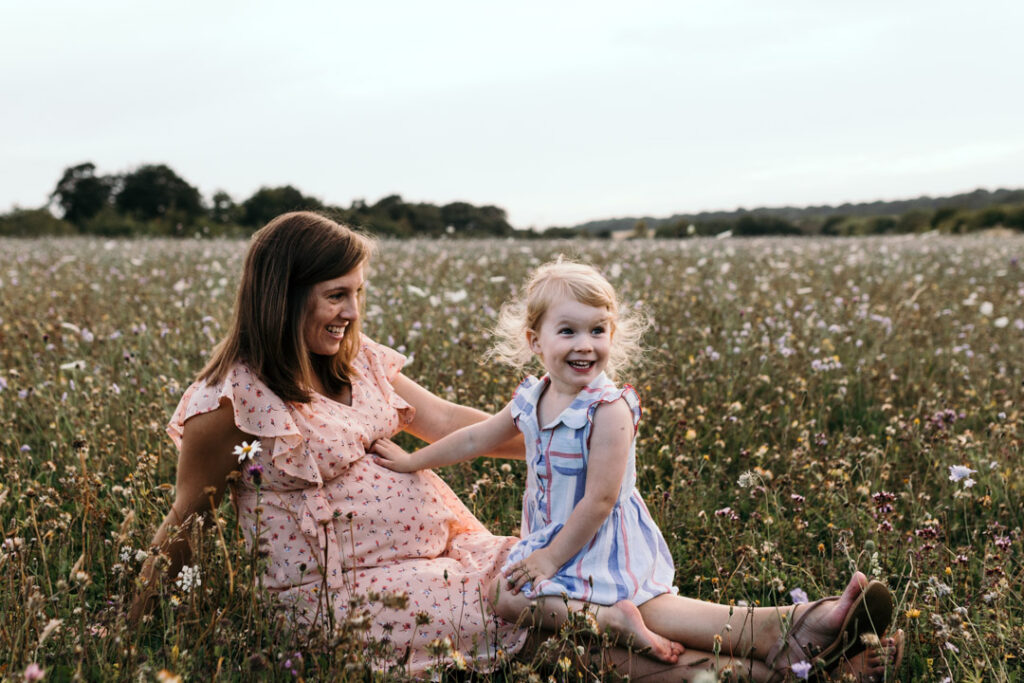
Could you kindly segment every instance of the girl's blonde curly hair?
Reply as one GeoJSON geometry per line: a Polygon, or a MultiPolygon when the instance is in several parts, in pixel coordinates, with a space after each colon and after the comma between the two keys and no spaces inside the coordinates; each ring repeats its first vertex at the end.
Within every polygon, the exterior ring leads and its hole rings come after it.
{"type": "Polygon", "coordinates": [[[648,316],[641,309],[621,307],[613,286],[593,266],[560,259],[547,263],[534,270],[519,295],[502,306],[494,332],[497,341],[487,355],[521,370],[526,369],[535,359],[527,340],[527,330],[538,332],[544,315],[557,299],[569,298],[588,306],[607,309],[611,313],[612,337],[608,363],[605,372],[613,381],[617,372],[641,359],[640,338],[649,324],[648,316]]]}

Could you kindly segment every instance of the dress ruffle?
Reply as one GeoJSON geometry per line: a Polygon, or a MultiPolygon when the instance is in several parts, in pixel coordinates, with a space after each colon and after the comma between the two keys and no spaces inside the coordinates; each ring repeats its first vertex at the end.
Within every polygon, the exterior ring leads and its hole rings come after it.
{"type": "MultiPolygon", "coordinates": [[[[239,430],[260,440],[273,466],[289,476],[306,483],[321,487],[325,481],[311,450],[305,447],[305,439],[292,417],[292,411],[311,415],[316,411],[307,404],[285,404],[243,363],[237,363],[219,385],[194,383],[184,393],[167,429],[176,446],[180,448],[185,421],[194,416],[216,410],[224,398],[233,406],[234,421],[239,430]]],[[[415,417],[415,409],[396,393],[390,383],[400,373],[405,361],[403,355],[364,336],[362,350],[356,361],[356,369],[361,378],[385,377],[388,381],[376,383],[390,406],[398,412],[398,430],[404,429],[415,417]]],[[[332,465],[347,464],[365,456],[365,445],[351,440],[341,452],[336,452],[332,465]]]]}
{"type": "Polygon", "coordinates": [[[351,406],[315,394],[309,403],[284,403],[242,363],[233,367],[224,381],[214,385],[195,383],[184,393],[167,430],[179,448],[185,423],[191,417],[218,409],[223,399],[231,403],[236,427],[261,441],[263,448],[252,461],[264,467],[259,487],[245,474],[233,486],[233,498],[247,542],[268,551],[263,584],[294,609],[298,619],[313,622],[326,618],[320,608],[323,585],[328,586],[334,611],[341,619],[352,595],[401,591],[410,595],[408,609],[376,608],[372,637],[393,642],[399,655],[410,647],[409,669],[420,673],[435,660],[426,647],[431,640],[448,635],[464,655],[486,668],[494,653],[490,645],[514,653],[525,640],[525,630],[497,619],[482,598],[516,539],[492,536],[433,471],[399,474],[379,466],[365,454],[375,439],[389,437],[408,426],[416,415],[414,409],[392,387],[405,362],[404,355],[364,337],[355,362],[351,406]],[[416,613],[424,610],[434,618],[430,626],[418,625],[416,613]]]}

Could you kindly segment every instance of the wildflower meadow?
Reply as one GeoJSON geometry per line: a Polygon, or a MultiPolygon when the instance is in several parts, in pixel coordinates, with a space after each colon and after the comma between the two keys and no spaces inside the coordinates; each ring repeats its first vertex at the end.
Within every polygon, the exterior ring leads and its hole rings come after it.
{"type": "MultiPolygon", "coordinates": [[[[1024,681],[1024,485],[1022,395],[1024,338],[1024,237],[974,235],[859,238],[790,238],[605,241],[383,241],[369,275],[364,332],[410,357],[405,373],[442,397],[493,412],[503,406],[522,377],[484,357],[497,311],[535,265],[563,253],[602,269],[628,304],[644,307],[652,319],[643,360],[625,373],[644,401],[637,451],[639,487],[665,535],[677,566],[676,584],[684,595],[735,605],[781,605],[838,593],[855,569],[886,581],[896,597],[895,625],[907,632],[907,654],[891,681],[1024,681]]],[[[174,499],[175,451],[163,428],[184,391],[226,328],[246,242],[237,240],[115,240],[66,238],[42,240],[0,239],[0,673],[1,680],[402,680],[404,671],[373,666],[382,645],[364,640],[376,604],[403,597],[366,595],[334,629],[300,632],[261,587],[261,549],[246,549],[228,501],[195,536],[193,563],[164,587],[155,611],[140,624],[128,625],[124,615],[154,531],[174,499]]],[[[602,642],[584,615],[527,656],[499,657],[498,680],[596,680],[608,674],[599,664],[602,642]]],[[[477,516],[496,534],[517,533],[525,467],[521,462],[482,459],[440,472],[477,516]]],[[[443,641],[436,643],[438,678],[464,681],[463,664],[443,641]]]]}

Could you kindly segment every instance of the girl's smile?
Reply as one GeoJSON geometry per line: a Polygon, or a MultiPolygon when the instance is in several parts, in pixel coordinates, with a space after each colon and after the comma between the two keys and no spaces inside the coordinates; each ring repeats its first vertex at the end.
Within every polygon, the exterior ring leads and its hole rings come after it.
{"type": "Polygon", "coordinates": [[[531,350],[539,356],[551,379],[553,387],[560,392],[574,395],[604,372],[608,362],[614,327],[612,315],[607,308],[590,306],[564,296],[554,301],[545,312],[538,330],[527,330],[527,336],[531,350]]]}

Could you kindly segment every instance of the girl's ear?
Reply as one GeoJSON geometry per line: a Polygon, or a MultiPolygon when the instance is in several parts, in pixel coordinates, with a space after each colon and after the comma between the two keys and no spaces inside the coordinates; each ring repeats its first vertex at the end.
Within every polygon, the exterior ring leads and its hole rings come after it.
{"type": "Polygon", "coordinates": [[[527,329],[526,334],[527,342],[530,349],[534,354],[539,355],[541,352],[537,333],[531,329],[527,329]]]}

